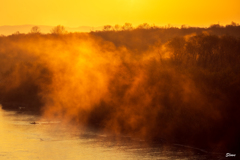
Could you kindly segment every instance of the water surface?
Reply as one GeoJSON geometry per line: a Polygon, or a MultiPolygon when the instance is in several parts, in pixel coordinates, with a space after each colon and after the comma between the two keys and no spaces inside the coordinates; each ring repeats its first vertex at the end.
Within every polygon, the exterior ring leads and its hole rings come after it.
{"type": "Polygon", "coordinates": [[[78,160],[82,159],[89,160],[112,159],[116,160],[131,159],[156,159],[167,160],[176,159],[181,160],[194,159],[198,160],[211,159],[225,159],[223,154],[213,156],[207,153],[202,152],[199,150],[189,148],[176,145],[151,144],[147,144],[143,141],[124,136],[114,136],[97,132],[91,129],[86,129],[74,128],[71,126],[64,125],[59,121],[51,121],[43,119],[40,116],[21,113],[14,111],[7,111],[0,109],[0,159],[3,160],[46,160],[78,160]],[[31,122],[36,122],[39,124],[31,124],[31,122]]]}

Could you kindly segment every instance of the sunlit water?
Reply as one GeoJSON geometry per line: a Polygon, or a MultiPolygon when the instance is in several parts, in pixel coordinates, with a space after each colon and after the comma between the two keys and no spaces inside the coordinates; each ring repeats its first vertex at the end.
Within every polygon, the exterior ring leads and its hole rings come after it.
{"type": "Polygon", "coordinates": [[[175,145],[167,145],[157,144],[147,145],[143,141],[137,140],[127,137],[119,136],[121,137],[112,136],[96,132],[89,130],[73,129],[69,126],[63,125],[58,121],[45,121],[40,117],[36,115],[22,114],[18,113],[15,111],[5,111],[0,108],[0,160],[51,160],[95,160],[112,159],[116,160],[133,159],[160,159],[165,160],[177,159],[181,160],[194,159],[198,160],[209,159],[217,159],[221,158],[225,159],[223,155],[220,155],[213,157],[206,153],[192,149],[175,145]],[[30,124],[35,121],[39,124],[30,124]]]}

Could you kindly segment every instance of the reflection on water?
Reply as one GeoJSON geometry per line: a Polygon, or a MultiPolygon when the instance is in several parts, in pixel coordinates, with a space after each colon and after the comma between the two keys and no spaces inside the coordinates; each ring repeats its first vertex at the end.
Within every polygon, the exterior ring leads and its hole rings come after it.
{"type": "MultiPolygon", "coordinates": [[[[58,121],[47,121],[36,115],[21,114],[14,111],[5,111],[0,108],[0,159],[3,160],[7,159],[14,160],[16,159],[21,160],[33,160],[37,159],[46,160],[64,160],[69,159],[74,160],[85,159],[89,160],[96,159],[151,159],[203,159],[212,159],[213,157],[206,153],[175,145],[166,145],[158,144],[146,145],[143,141],[137,140],[127,137],[122,137],[111,136],[94,131],[90,129],[84,130],[74,128],[62,124],[58,121]],[[31,122],[35,122],[38,124],[31,124],[31,122]]],[[[215,155],[215,159],[224,158],[224,155],[215,155]]]]}

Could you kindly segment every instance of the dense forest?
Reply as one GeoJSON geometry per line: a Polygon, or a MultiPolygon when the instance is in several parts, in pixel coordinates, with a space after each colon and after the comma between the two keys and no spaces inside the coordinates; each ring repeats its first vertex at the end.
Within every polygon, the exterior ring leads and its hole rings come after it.
{"type": "Polygon", "coordinates": [[[151,142],[155,141],[190,145],[213,152],[236,152],[240,150],[240,106],[240,26],[235,23],[225,26],[213,25],[208,28],[187,27],[183,26],[179,28],[173,27],[158,27],[144,24],[134,28],[127,22],[124,26],[117,25],[113,27],[107,24],[102,31],[93,31],[89,33],[67,33],[62,26],[54,27],[50,34],[41,34],[38,27],[34,27],[29,34],[22,34],[17,32],[9,36],[0,36],[0,103],[4,109],[17,109],[23,111],[32,111],[46,117],[58,118],[68,122],[89,126],[115,134],[124,134],[151,142]]]}

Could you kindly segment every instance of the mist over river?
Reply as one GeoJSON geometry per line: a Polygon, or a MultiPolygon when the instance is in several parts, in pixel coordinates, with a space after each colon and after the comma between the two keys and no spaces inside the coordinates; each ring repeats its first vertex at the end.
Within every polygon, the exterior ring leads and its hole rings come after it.
{"type": "Polygon", "coordinates": [[[0,160],[9,159],[32,159],[54,160],[69,159],[164,159],[234,159],[234,157],[225,157],[236,153],[236,159],[240,152],[240,106],[240,69],[240,26],[233,24],[225,27],[193,28],[141,28],[118,30],[107,30],[84,33],[57,33],[47,34],[35,33],[0,36],[0,99],[2,107],[0,117],[0,160]]]}
{"type": "Polygon", "coordinates": [[[0,159],[3,160],[55,160],[66,160],[68,159],[73,160],[86,159],[84,160],[101,159],[114,159],[118,160],[129,159],[164,159],[168,160],[177,159],[181,160],[186,159],[194,159],[198,160],[213,159],[218,159],[220,158],[225,159],[225,153],[217,154],[207,153],[203,150],[202,150],[188,146],[183,146],[175,144],[154,143],[148,144],[139,139],[135,139],[121,135],[117,136],[112,136],[109,134],[101,132],[101,133],[93,129],[77,129],[72,126],[63,124],[59,121],[54,120],[54,121],[44,119],[40,116],[21,113],[16,111],[7,111],[0,108],[0,159]],[[35,121],[38,124],[30,124],[35,121]]]}

